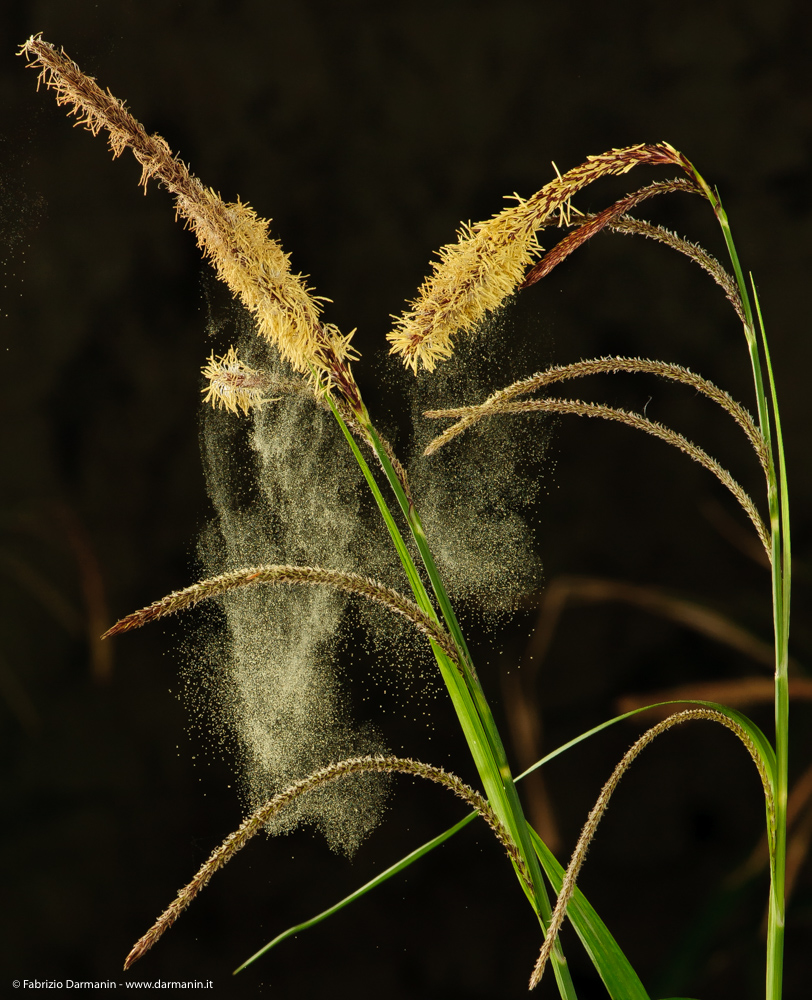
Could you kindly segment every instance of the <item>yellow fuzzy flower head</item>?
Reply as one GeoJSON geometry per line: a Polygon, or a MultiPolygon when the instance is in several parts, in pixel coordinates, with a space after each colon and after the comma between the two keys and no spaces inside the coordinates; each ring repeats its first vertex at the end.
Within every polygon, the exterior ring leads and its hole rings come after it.
{"type": "Polygon", "coordinates": [[[301,275],[292,274],[288,256],[268,233],[269,223],[242,201],[226,202],[191,173],[160,135],[150,135],[111,92],[105,91],[62,52],[36,34],[20,48],[45,85],[55,90],[58,103],[69,105],[79,119],[94,135],[105,129],[114,157],[129,148],[142,168],[141,182],[144,187],[154,177],[174,195],[177,212],[196,236],[200,248],[213,265],[218,275],[254,316],[259,334],[276,346],[282,357],[298,372],[306,375],[325,388],[337,387],[351,403],[356,401],[357,391],[348,363],[353,355],[349,342],[351,335],[344,336],[333,326],[320,321],[322,299],[314,296],[301,275]]]}
{"type": "Polygon", "coordinates": [[[453,354],[453,338],[459,334],[472,332],[487,314],[497,308],[521,284],[528,266],[541,251],[536,235],[555,211],[569,212],[569,199],[580,190],[602,176],[622,174],[641,163],[655,164],[678,163],[676,151],[665,143],[614,149],[604,154],[589,157],[586,162],[552,181],[526,201],[515,195],[517,203],[486,221],[461,229],[457,243],[442,248],[432,267],[433,273],[422,285],[416,298],[396,321],[394,329],[388,335],[392,353],[398,353],[415,372],[420,363],[431,372],[439,361],[453,354]]]}
{"type": "Polygon", "coordinates": [[[204,389],[204,401],[210,403],[216,408],[221,407],[236,414],[240,409],[247,416],[251,407],[271,401],[264,396],[270,385],[270,380],[265,372],[253,369],[240,360],[234,348],[230,347],[226,354],[216,358],[213,352],[202,372],[208,384],[204,389]]]}

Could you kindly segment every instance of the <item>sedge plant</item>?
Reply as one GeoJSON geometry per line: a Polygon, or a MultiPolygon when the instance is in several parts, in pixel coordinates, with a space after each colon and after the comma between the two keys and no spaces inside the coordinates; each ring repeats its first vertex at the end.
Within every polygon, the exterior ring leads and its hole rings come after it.
{"type": "MultiPolygon", "coordinates": [[[[40,78],[94,135],[106,131],[114,157],[129,148],[142,167],[142,185],[154,178],[174,196],[176,213],[193,233],[204,256],[252,318],[256,336],[269,343],[288,368],[286,380],[251,364],[234,349],[210,357],[203,370],[206,402],[237,415],[272,405],[277,393],[303,395],[333,415],[371,493],[411,591],[410,596],[363,574],[317,565],[257,564],[208,577],[122,619],[105,634],[117,634],[216,597],[259,587],[328,588],[361,597],[408,622],[428,641],[479,775],[481,791],[442,769],[413,759],[374,753],[339,759],[286,786],[260,805],[211,856],[126,957],[126,969],[152,948],[214,874],[275,817],[312,793],[363,773],[404,773],[442,784],[471,807],[467,817],[322,914],[283,933],[243,963],[244,968],[287,937],[323,920],[413,863],[479,816],[485,820],[502,845],[539,926],[540,951],[528,984],[535,988],[549,963],[562,999],[577,996],[557,932],[568,918],[613,1000],[646,1000],[648,992],[609,931],[576,884],[585,855],[616,785],[636,757],[659,735],[688,720],[710,720],[722,725],[740,740],[757,769],[763,787],[770,866],[765,998],[778,1000],[782,991],[788,754],[788,651],[790,572],[790,534],[787,483],[776,390],[755,286],[743,273],[720,197],[684,155],[665,142],[614,149],[586,160],[482,223],[462,227],[457,242],[443,248],[417,295],[388,334],[390,349],[413,371],[433,371],[509,297],[534,284],[599,231],[607,229],[657,240],[695,261],[720,286],[741,322],[752,368],[756,405],[755,419],[725,391],[687,368],[647,358],[605,357],[550,368],[498,389],[478,405],[427,411],[426,419],[454,421],[428,445],[430,455],[479,423],[515,413],[576,414],[619,422],[672,444],[719,479],[742,507],[771,565],[775,646],[775,739],[772,743],[749,718],[734,709],[704,701],[673,713],[643,734],[615,767],[589,816],[567,868],[560,864],[526,819],[500,733],[421,521],[419,497],[413,497],[406,471],[370,416],[351,369],[356,356],[350,337],[322,319],[322,302],[291,269],[289,259],[249,204],[226,201],[196,178],[159,135],[150,135],[122,104],[41,36],[32,36],[20,49],[40,78]],[[549,386],[599,372],[644,372],[688,386],[723,407],[747,437],[764,473],[768,516],[764,521],[754,501],[715,458],[677,432],[640,414],[591,402],[546,395],[549,386]],[[732,273],[697,245],[628,214],[647,199],[677,191],[688,191],[706,200],[725,237],[732,273]],[[631,193],[596,215],[576,211],[570,199],[600,177],[625,175],[639,165],[662,167],[676,175],[631,193]],[[569,232],[546,254],[537,239],[544,227],[561,227],[569,232]]],[[[539,761],[538,766],[620,719],[611,719],[539,761]]]]}

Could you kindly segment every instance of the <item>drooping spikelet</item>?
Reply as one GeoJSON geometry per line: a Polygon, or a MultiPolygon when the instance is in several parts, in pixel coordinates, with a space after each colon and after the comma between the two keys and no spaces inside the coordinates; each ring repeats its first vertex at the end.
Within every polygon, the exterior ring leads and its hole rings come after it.
{"type": "Polygon", "coordinates": [[[352,402],[357,392],[346,361],[351,357],[350,338],[320,320],[320,300],[311,294],[301,275],[291,274],[288,256],[268,234],[269,221],[258,217],[250,206],[240,201],[227,203],[214,191],[204,185],[172,151],[162,136],[148,134],[142,125],[128,112],[124,104],[90,78],[65,54],[36,35],[29,38],[20,51],[40,73],[39,81],[55,91],[58,104],[65,104],[94,135],[106,129],[114,157],[129,147],[142,168],[141,185],[155,177],[175,196],[176,210],[196,236],[200,248],[226,284],[255,317],[259,334],[274,344],[296,371],[317,376],[324,385],[337,385],[352,402]]]}
{"type": "Polygon", "coordinates": [[[744,745],[756,766],[761,780],[766,802],[769,836],[772,837],[775,826],[776,807],[774,786],[766,767],[760,750],[750,732],[729,714],[729,710],[720,710],[710,707],[690,709],[672,714],[643,734],[625,754],[604,786],[586,821],[564,876],[554,910],[545,930],[545,939],[530,979],[529,988],[534,989],[540,981],[562,926],[590,845],[619,783],[634,761],[658,736],[677,725],[694,720],[708,720],[722,725],[734,733],[744,745]]]}
{"type": "Polygon", "coordinates": [[[452,640],[446,631],[412,601],[393,589],[363,575],[313,566],[263,565],[232,571],[203,580],[182,590],[174,592],[148,606],[126,616],[107,631],[102,638],[114,636],[191,607],[202,601],[245,587],[261,584],[327,586],[360,596],[384,606],[389,610],[408,619],[425,635],[440,646],[456,664],[457,653],[452,640]]]}
{"type": "Polygon", "coordinates": [[[578,191],[602,176],[622,174],[639,164],[670,164],[685,167],[683,159],[670,145],[664,143],[615,149],[601,155],[589,157],[585,163],[556,178],[527,200],[517,198],[517,203],[486,221],[461,229],[457,243],[445,246],[432,266],[433,272],[388,336],[392,353],[399,353],[406,364],[416,371],[419,363],[431,371],[438,361],[453,353],[453,338],[458,334],[472,331],[487,314],[499,306],[521,283],[527,266],[542,252],[535,235],[554,211],[567,208],[570,198],[578,191]]]}
{"type": "MultiPolygon", "coordinates": [[[[446,788],[483,816],[507,852],[525,886],[532,886],[526,864],[510,835],[486,799],[455,775],[442,769],[411,758],[381,756],[346,759],[329,765],[293,783],[267,801],[243,821],[210,856],[194,877],[179,893],[176,898],[132,948],[125,961],[125,971],[145,955],[174,923],[214,875],[266,826],[269,820],[298,799],[334,781],[364,773],[400,773],[432,781],[446,788]]],[[[253,960],[249,960],[235,972],[239,972],[253,960]]]]}

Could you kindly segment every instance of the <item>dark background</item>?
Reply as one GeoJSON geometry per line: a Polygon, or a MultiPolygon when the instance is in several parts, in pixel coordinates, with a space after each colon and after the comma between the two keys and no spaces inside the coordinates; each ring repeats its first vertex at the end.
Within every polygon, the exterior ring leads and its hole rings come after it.
{"type": "MultiPolygon", "coordinates": [[[[216,343],[204,339],[209,313],[228,318],[228,306],[162,191],[139,192],[133,159],[112,163],[103,141],[75,128],[13,52],[35,30],[66,50],[225,197],[250,200],[330,305],[327,318],[356,336],[364,356],[355,369],[371,410],[382,405],[379,370],[371,362],[390,324],[460,220],[486,218],[512,190],[528,196],[560,170],[611,147],[666,139],[687,154],[723,195],[744,266],[755,274],[768,324],[787,442],[796,550],[794,653],[802,665],[812,650],[808,619],[810,474],[807,407],[810,340],[802,304],[810,273],[810,12],[806,2],[548,3],[193,2],[72,3],[6,4],[0,27],[3,246],[0,545],[0,700],[3,776],[3,978],[116,979],[130,945],[243,814],[228,757],[180,700],[176,652],[183,626],[155,627],[102,648],[94,638],[115,618],[195,578],[195,535],[209,514],[198,449],[199,366],[216,343]]],[[[489,832],[473,828],[344,914],[281,947],[234,982],[230,970],[276,933],[330,904],[462,815],[444,793],[399,779],[385,821],[352,862],[332,854],[311,831],[253,844],[221,875],[131,976],[210,979],[228,995],[446,997],[521,997],[538,949],[538,928],[489,832]]],[[[590,854],[581,885],[636,965],[652,996],[758,997],[762,984],[766,876],[736,880],[762,832],[763,812],[755,770],[728,732],[695,725],[659,740],[625,780],[590,854]]],[[[769,575],[747,551],[745,519],[712,477],[663,445],[620,427],[563,419],[557,427],[535,515],[546,581],[581,573],[661,588],[714,609],[770,642],[769,575]]],[[[612,352],[654,356],[692,366],[753,407],[743,336],[721,293],[692,265],[651,244],[605,235],[521,298],[507,328],[538,331],[538,354],[523,371],[612,352]]],[[[571,607],[563,615],[538,682],[546,751],[613,715],[620,695],[696,681],[770,675],[755,659],[620,602],[571,607]]],[[[642,408],[709,448],[761,500],[759,471],[727,421],[692,395],[638,380],[581,384],[564,393],[642,408]]],[[[549,767],[550,795],[566,858],[601,784],[644,723],[615,727],[549,767]]],[[[445,701],[436,698],[434,728],[409,726],[397,699],[377,721],[393,748],[472,774],[445,701]]],[[[808,874],[802,872],[789,908],[786,997],[806,996],[812,899],[808,874]]],[[[529,609],[480,652],[484,684],[501,712],[499,671],[520,659],[536,613],[529,609]]],[[[723,255],[707,208],[678,195],[651,215],[723,255]]],[[[797,702],[792,740],[794,782],[809,761],[809,708],[797,702]]],[[[577,200],[586,211],[656,176],[641,172],[577,200]]],[[[601,996],[573,941],[569,949],[581,997],[601,996]]],[[[770,705],[747,706],[769,733],[770,705]]],[[[557,995],[549,973],[538,995],[557,995]]]]}

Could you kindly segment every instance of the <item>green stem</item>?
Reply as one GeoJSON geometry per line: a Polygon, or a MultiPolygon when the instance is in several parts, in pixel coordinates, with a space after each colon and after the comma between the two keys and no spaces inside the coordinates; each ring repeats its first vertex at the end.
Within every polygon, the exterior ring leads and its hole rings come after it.
{"type": "Polygon", "coordinates": [[[757,340],[752,310],[741,266],[732,236],[728,218],[717,192],[712,189],[693,166],[689,164],[695,178],[712,207],[723,234],[734,271],[745,315],[744,330],[754,379],[759,418],[760,428],[767,444],[768,453],[771,449],[771,438],[769,414],[767,398],[765,393],[757,340]]]}
{"type": "MultiPolygon", "coordinates": [[[[505,750],[476,672],[459,624],[430,550],[418,513],[409,499],[363,404],[354,410],[354,415],[373,447],[401,508],[422,559],[445,624],[454,642],[458,657],[456,664],[433,642],[433,650],[489,801],[516,845],[530,876],[532,891],[527,888],[521,876],[519,880],[544,930],[552,913],[540,866],[508,763],[505,750]]],[[[358,445],[328,395],[328,400],[373,494],[395,545],[418,604],[434,621],[438,618],[406,545],[358,445]]],[[[561,995],[566,1000],[575,1000],[575,991],[562,950],[557,946],[553,966],[561,995]]]]}
{"type": "Polygon", "coordinates": [[[788,730],[789,726],[788,651],[791,580],[791,556],[789,502],[785,456],[776,388],[759,299],[753,282],[753,294],[757,312],[770,390],[778,466],[780,506],[780,544],[774,548],[773,583],[776,657],[775,692],[776,753],[776,824],[771,896],[768,923],[770,933],[768,939],[767,994],[769,1000],[780,1000],[782,993],[783,948],[785,924],[785,889],[786,819],[788,792],[788,730]]]}
{"type": "Polygon", "coordinates": [[[764,386],[758,340],[747,286],[733,240],[728,218],[716,191],[712,190],[692,165],[686,161],[688,168],[710,202],[722,230],[736,278],[745,315],[744,330],[753,372],[760,428],[766,442],[768,463],[768,501],[771,531],[771,561],[775,654],[775,709],[776,753],[775,824],[771,839],[771,879],[768,927],[766,982],[766,1000],[781,1000],[782,988],[785,915],[786,814],[788,794],[788,734],[789,726],[788,653],[791,562],[789,509],[785,460],[776,390],[758,297],[753,288],[770,388],[769,401],[764,386]],[[779,469],[776,475],[771,429],[772,416],[779,469]]]}
{"type": "Polygon", "coordinates": [[[537,888],[542,886],[541,873],[507,759],[506,753],[494,719],[472,661],[459,624],[430,550],[418,512],[408,498],[369,418],[365,412],[363,425],[369,433],[374,448],[397,499],[419,551],[447,628],[458,650],[468,690],[479,718],[483,724],[492,760],[495,765],[500,786],[497,790],[498,799],[508,806],[508,816],[501,816],[525,859],[530,861],[532,881],[537,888]]]}

